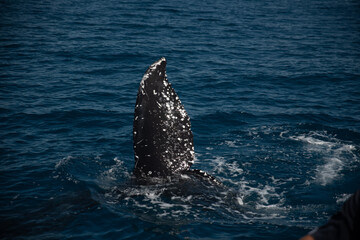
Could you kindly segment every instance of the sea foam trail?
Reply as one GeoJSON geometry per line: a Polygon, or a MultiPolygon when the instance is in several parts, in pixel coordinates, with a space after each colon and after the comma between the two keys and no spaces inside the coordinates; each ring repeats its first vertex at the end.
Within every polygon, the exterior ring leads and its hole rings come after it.
{"type": "Polygon", "coordinates": [[[305,150],[314,155],[319,155],[321,161],[316,164],[315,171],[316,171],[315,178],[315,182],[319,184],[324,186],[330,184],[336,179],[341,178],[341,173],[344,168],[347,168],[351,161],[358,161],[357,156],[352,152],[356,149],[354,145],[346,143],[344,143],[340,140],[324,131],[318,132],[311,131],[310,133],[297,136],[290,137],[291,139],[305,143],[305,150]]]}

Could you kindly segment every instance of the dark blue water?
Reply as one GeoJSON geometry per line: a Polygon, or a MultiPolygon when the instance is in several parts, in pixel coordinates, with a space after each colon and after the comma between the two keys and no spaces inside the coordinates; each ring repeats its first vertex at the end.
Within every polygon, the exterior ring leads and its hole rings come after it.
{"type": "Polygon", "coordinates": [[[1,0],[0,8],[0,238],[5,239],[199,239],[297,239],[319,224],[323,224],[360,185],[360,2],[355,0],[209,1],[21,1],[1,0]],[[133,184],[131,174],[134,163],[132,144],[132,121],[138,86],[147,67],[162,56],[168,58],[167,75],[191,118],[196,156],[194,167],[205,170],[223,182],[222,188],[194,181],[185,184],[164,181],[149,185],[133,184]]]}

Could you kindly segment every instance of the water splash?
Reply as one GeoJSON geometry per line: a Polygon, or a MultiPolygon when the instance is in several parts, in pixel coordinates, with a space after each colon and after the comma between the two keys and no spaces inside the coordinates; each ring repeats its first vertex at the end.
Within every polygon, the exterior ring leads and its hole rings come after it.
{"type": "Polygon", "coordinates": [[[356,148],[353,144],[348,143],[344,142],[332,135],[325,131],[311,131],[308,133],[290,137],[292,140],[303,142],[305,150],[310,154],[319,156],[319,160],[315,168],[315,182],[323,186],[325,186],[331,183],[335,180],[341,178],[342,174],[342,170],[350,165],[352,161],[358,161],[358,159],[354,152],[356,148]]]}

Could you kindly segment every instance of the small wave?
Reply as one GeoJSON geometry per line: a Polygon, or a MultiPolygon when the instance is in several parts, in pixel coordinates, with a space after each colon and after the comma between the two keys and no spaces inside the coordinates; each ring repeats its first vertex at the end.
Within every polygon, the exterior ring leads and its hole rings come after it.
{"type": "Polygon", "coordinates": [[[108,188],[111,186],[116,185],[120,180],[120,183],[124,179],[130,179],[131,175],[129,171],[125,166],[125,162],[121,160],[117,157],[116,156],[113,160],[115,164],[111,165],[110,167],[105,169],[101,172],[97,178],[98,182],[98,185],[102,188],[108,188]]]}
{"type": "Polygon", "coordinates": [[[233,141],[227,140],[229,141],[225,141],[225,144],[230,147],[236,147],[236,141],[235,140],[233,141]]]}

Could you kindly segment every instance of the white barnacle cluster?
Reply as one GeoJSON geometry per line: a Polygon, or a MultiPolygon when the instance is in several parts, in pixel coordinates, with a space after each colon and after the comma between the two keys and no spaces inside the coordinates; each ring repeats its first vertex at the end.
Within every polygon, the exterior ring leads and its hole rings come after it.
{"type": "MultiPolygon", "coordinates": [[[[153,74],[155,69],[163,62],[167,60],[164,57],[159,60],[151,65],[146,72],[143,77],[140,83],[140,86],[141,92],[144,96],[145,94],[145,81],[153,74]]],[[[159,75],[161,75],[161,72],[159,72],[159,75]]],[[[166,72],[165,75],[166,77],[166,72]]]]}
{"type": "MultiPolygon", "coordinates": [[[[142,104],[136,104],[135,108],[138,109],[136,108],[141,108],[142,106],[142,104]]],[[[138,116],[136,116],[135,119],[136,121],[138,118],[138,116]]]]}
{"type": "Polygon", "coordinates": [[[180,112],[182,119],[181,117],[181,121],[184,121],[187,115],[185,109],[184,108],[180,108],[179,106],[179,112],[180,112]]]}
{"type": "Polygon", "coordinates": [[[165,103],[165,104],[167,111],[170,111],[168,112],[173,111],[174,111],[175,107],[173,102],[169,101],[165,103]]]}
{"type": "Polygon", "coordinates": [[[168,88],[166,91],[162,92],[162,95],[165,100],[165,105],[164,103],[165,111],[165,115],[168,120],[170,120],[172,119],[174,115],[173,113],[175,109],[175,102],[171,101],[170,100],[170,91],[168,88]]]}
{"type": "Polygon", "coordinates": [[[187,169],[191,168],[190,167],[189,162],[185,161],[182,161],[181,164],[182,168],[187,169]]]}
{"type": "MultiPolygon", "coordinates": [[[[168,90],[167,92],[163,91],[161,94],[163,98],[167,101],[170,101],[170,98],[168,90]]],[[[164,82],[166,82],[165,80],[164,82]]]]}
{"type": "Polygon", "coordinates": [[[175,173],[175,172],[179,172],[185,169],[188,169],[189,167],[187,161],[183,160],[180,159],[182,158],[174,158],[170,159],[167,159],[166,164],[168,169],[172,169],[170,170],[175,173]]]}

